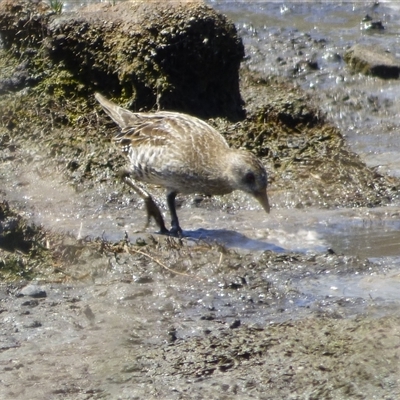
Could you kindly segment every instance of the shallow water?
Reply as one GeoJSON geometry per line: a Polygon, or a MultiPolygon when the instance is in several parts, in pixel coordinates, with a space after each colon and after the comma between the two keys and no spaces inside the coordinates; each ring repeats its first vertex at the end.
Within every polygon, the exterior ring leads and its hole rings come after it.
{"type": "Polygon", "coordinates": [[[230,17],[237,26],[246,46],[247,64],[255,70],[289,77],[315,96],[318,102],[334,123],[338,125],[352,147],[369,165],[396,176],[400,176],[400,141],[398,140],[400,107],[400,80],[385,80],[351,73],[342,59],[345,50],[356,43],[371,44],[378,44],[400,58],[399,48],[400,26],[400,8],[397,2],[379,2],[379,6],[373,6],[373,1],[341,2],[284,2],[230,2],[214,0],[209,3],[230,17]],[[375,20],[383,21],[384,30],[363,30],[362,18],[368,14],[375,20]],[[309,60],[317,63],[318,69],[306,67],[309,60]]]}
{"type": "MultiPolygon", "coordinates": [[[[389,273],[380,275],[378,274],[346,276],[346,277],[327,275],[321,276],[316,279],[313,277],[309,279],[303,278],[297,282],[298,289],[316,298],[323,296],[332,297],[337,297],[356,298],[375,301],[387,300],[387,302],[398,301],[400,289],[400,272],[397,270],[389,273]]],[[[398,265],[400,260],[398,258],[391,260],[385,260],[388,264],[392,263],[398,265]]]]}
{"type": "MultiPolygon", "coordinates": [[[[178,212],[185,235],[194,244],[201,240],[221,243],[240,252],[260,253],[264,251],[283,252],[326,253],[333,252],[351,257],[358,256],[361,260],[368,259],[381,266],[372,273],[352,273],[339,275],[328,272],[304,277],[294,284],[300,295],[296,301],[285,304],[284,308],[288,310],[294,307],[309,307],[324,298],[329,300],[345,297],[349,299],[370,301],[378,298],[380,303],[400,301],[400,207],[389,207],[325,210],[308,208],[302,210],[274,207],[270,215],[265,214],[253,200],[240,192],[211,201],[211,205],[194,207],[189,200],[178,212]],[[236,201],[244,207],[229,212],[223,209],[223,204],[236,201]]],[[[22,202],[27,213],[37,222],[49,228],[70,233],[78,237],[103,237],[107,240],[118,241],[128,235],[131,242],[156,232],[154,224],[145,229],[145,210],[128,196],[118,197],[116,193],[110,195],[108,185],[100,185],[91,191],[79,193],[54,176],[51,180],[41,178],[35,171],[19,169],[20,177],[9,177],[8,182],[0,182],[6,185],[13,184],[13,190],[8,192],[7,200],[22,202]]],[[[163,194],[161,190],[157,195],[158,201],[163,204],[163,194]]],[[[366,305],[362,302],[356,308],[361,309],[366,305]]],[[[168,220],[167,212],[164,207],[163,211],[168,220]]],[[[277,281],[283,278],[276,274],[277,281]]]]}

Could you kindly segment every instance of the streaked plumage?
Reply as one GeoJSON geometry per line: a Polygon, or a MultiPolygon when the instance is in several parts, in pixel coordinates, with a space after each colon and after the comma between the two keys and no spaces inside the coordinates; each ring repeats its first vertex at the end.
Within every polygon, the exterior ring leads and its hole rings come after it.
{"type": "Polygon", "coordinates": [[[113,139],[130,161],[129,171],[124,176],[125,181],[145,199],[149,215],[154,217],[162,233],[167,233],[160,211],[148,193],[136,186],[130,177],[135,180],[163,186],[167,189],[167,201],[172,220],[170,233],[182,235],[175,209],[175,197],[177,193],[202,193],[208,195],[223,195],[239,189],[251,194],[258,200],[265,210],[269,213],[269,204],[266,190],[267,184],[267,174],[261,162],[251,153],[241,150],[231,149],[223,137],[212,127],[198,118],[180,113],[163,111],[155,113],[133,113],[111,102],[96,92],[95,97],[109,116],[118,124],[121,130],[113,139]]]}

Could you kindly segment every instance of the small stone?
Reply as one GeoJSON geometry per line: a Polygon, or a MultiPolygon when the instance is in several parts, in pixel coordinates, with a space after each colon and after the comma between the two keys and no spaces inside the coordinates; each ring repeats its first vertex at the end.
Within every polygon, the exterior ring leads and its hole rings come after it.
{"type": "Polygon", "coordinates": [[[85,315],[90,322],[94,322],[95,318],[95,315],[91,309],[89,305],[87,305],[83,312],[84,312],[85,315]]]}
{"type": "Polygon", "coordinates": [[[33,321],[33,322],[24,326],[26,328],[37,328],[42,326],[42,323],[38,321],[33,321]]]}
{"type": "Polygon", "coordinates": [[[177,339],[177,332],[175,327],[170,327],[168,330],[167,335],[168,333],[168,342],[171,343],[175,342],[177,339]]]}
{"type": "Polygon", "coordinates": [[[35,298],[43,298],[47,297],[47,294],[45,290],[40,286],[32,284],[30,284],[21,289],[20,294],[20,295],[25,296],[29,296],[35,298]]]}
{"type": "Polygon", "coordinates": [[[350,68],[356,72],[360,72],[367,75],[376,76],[383,79],[398,79],[400,76],[400,60],[392,54],[388,52],[383,48],[377,45],[366,45],[356,44],[346,51],[343,58],[350,68]]]}
{"type": "Polygon", "coordinates": [[[34,307],[38,306],[39,302],[36,300],[26,300],[28,301],[24,301],[21,305],[23,306],[34,307]]]}
{"type": "Polygon", "coordinates": [[[231,329],[235,329],[239,327],[240,327],[241,323],[241,321],[240,320],[236,320],[228,327],[231,329]]]}
{"type": "Polygon", "coordinates": [[[200,318],[200,320],[206,320],[208,321],[215,320],[215,318],[216,318],[214,314],[204,314],[206,315],[202,315],[200,318]]]}

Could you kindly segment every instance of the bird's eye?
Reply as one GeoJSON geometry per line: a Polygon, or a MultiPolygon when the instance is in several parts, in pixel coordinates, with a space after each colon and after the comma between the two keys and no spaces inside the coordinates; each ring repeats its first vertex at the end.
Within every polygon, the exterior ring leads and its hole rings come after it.
{"type": "Polygon", "coordinates": [[[250,184],[254,184],[255,180],[255,175],[251,172],[250,172],[245,175],[245,183],[250,184]]]}

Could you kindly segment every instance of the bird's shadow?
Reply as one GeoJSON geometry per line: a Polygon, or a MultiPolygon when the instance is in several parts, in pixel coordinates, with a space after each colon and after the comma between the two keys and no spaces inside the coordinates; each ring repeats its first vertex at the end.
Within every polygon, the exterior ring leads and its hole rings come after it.
{"type": "Polygon", "coordinates": [[[284,252],[285,249],[272,243],[270,243],[260,240],[250,238],[241,233],[235,231],[223,229],[205,229],[201,228],[196,230],[185,230],[183,233],[185,238],[189,239],[202,240],[219,243],[229,248],[238,248],[246,250],[263,251],[284,252]]]}

